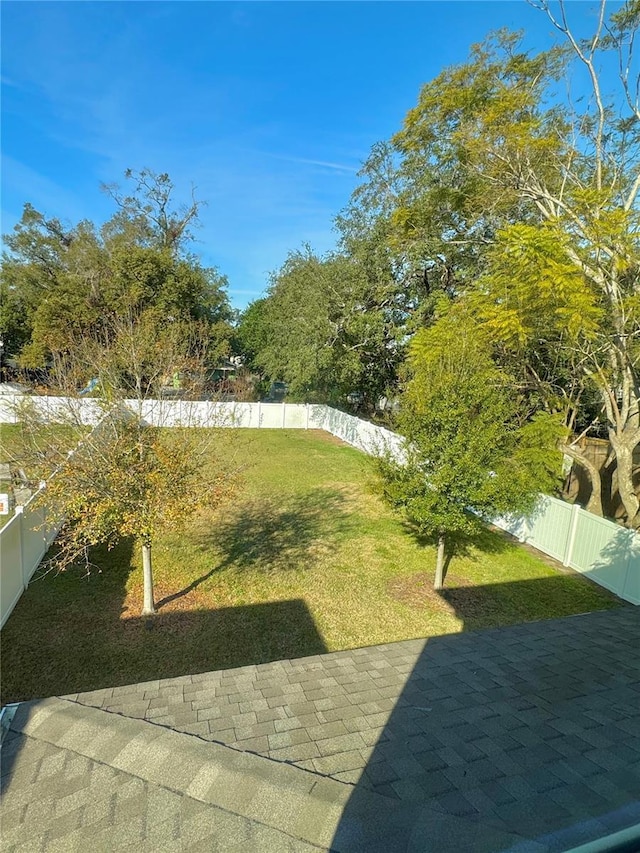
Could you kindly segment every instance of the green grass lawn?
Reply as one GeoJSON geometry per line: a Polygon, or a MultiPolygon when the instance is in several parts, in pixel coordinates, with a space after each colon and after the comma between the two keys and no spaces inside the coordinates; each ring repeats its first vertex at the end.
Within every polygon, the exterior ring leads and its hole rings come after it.
{"type": "MultiPolygon", "coordinates": [[[[12,469],[22,468],[27,476],[36,480],[49,475],[51,468],[43,469],[36,463],[33,447],[25,450],[29,445],[25,438],[23,427],[19,424],[0,424],[0,462],[9,463],[12,469]]],[[[69,450],[73,449],[78,442],[78,431],[59,424],[53,424],[39,428],[38,439],[42,447],[47,444],[49,436],[55,435],[57,446],[62,445],[69,450]]]]}
{"type": "Polygon", "coordinates": [[[452,558],[444,591],[439,595],[432,590],[435,549],[418,541],[399,516],[386,507],[371,487],[371,463],[363,454],[318,431],[220,431],[220,450],[246,462],[242,483],[233,503],[213,513],[202,513],[181,532],[169,532],[152,547],[159,614],[153,619],[139,618],[142,601],[141,558],[131,541],[109,552],[98,550],[91,557],[97,566],[87,578],[82,568],[58,575],[37,573],[2,631],[2,702],[69,693],[366,645],[554,617],[617,606],[620,600],[578,575],[563,572],[499,534],[488,531],[478,546],[452,558]]]}
{"type": "Polygon", "coordinates": [[[5,463],[10,463],[13,467],[20,458],[21,440],[21,426],[14,424],[0,424],[0,462],[5,463]]]}

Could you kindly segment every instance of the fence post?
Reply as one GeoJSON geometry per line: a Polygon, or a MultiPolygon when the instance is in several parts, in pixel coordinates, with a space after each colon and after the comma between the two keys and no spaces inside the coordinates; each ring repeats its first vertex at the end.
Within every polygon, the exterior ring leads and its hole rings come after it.
{"type": "Polygon", "coordinates": [[[309,429],[310,406],[310,405],[311,404],[307,403],[306,404],[306,413],[305,426],[305,430],[309,429]]]}
{"type": "Polygon", "coordinates": [[[23,590],[26,590],[28,586],[28,579],[25,578],[24,540],[24,532],[23,528],[24,522],[24,516],[23,512],[24,508],[22,505],[17,505],[14,510],[15,515],[19,515],[18,523],[19,537],[19,548],[20,574],[23,590]]]}
{"type": "Polygon", "coordinates": [[[632,530],[626,531],[627,539],[627,557],[624,580],[617,594],[621,595],[624,599],[640,606],[640,543],[638,535],[632,530]]]}
{"type": "Polygon", "coordinates": [[[579,519],[580,505],[576,503],[571,506],[571,514],[567,539],[563,561],[563,566],[569,566],[570,564],[576,537],[577,527],[579,519]]]}
{"type": "Polygon", "coordinates": [[[257,424],[257,428],[261,428],[261,418],[262,420],[261,411],[261,401],[258,401],[257,406],[257,419],[258,423],[257,424]]]}
{"type": "Polygon", "coordinates": [[[286,408],[287,404],[283,401],[282,421],[282,428],[285,429],[286,425],[286,408]]]}

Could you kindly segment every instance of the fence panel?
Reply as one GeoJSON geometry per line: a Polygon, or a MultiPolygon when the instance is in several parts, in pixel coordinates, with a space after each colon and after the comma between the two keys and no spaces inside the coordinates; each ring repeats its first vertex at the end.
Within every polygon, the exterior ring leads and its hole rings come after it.
{"type": "Polygon", "coordinates": [[[619,594],[626,600],[640,606],[640,536],[629,532],[629,538],[630,542],[629,547],[629,554],[627,572],[623,589],[619,594]]]}
{"type": "Polygon", "coordinates": [[[491,523],[498,528],[507,532],[522,542],[526,542],[530,534],[530,530],[528,520],[522,517],[502,516],[492,520],[491,523]]]}
{"type": "Polygon", "coordinates": [[[404,458],[403,448],[403,439],[398,435],[385,428],[335,409],[325,407],[324,416],[317,418],[321,428],[327,431],[351,445],[370,455],[376,455],[387,451],[400,461],[404,458]]]}
{"type": "Polygon", "coordinates": [[[22,407],[28,406],[37,414],[45,420],[53,422],[63,422],[71,420],[90,426],[96,425],[102,417],[104,413],[99,401],[94,399],[81,399],[65,397],[13,395],[11,396],[0,396],[0,423],[18,423],[21,418],[20,411],[22,407]]]}
{"type": "Polygon", "coordinates": [[[640,604],[640,537],[635,532],[622,528],[614,522],[598,517],[575,505],[567,504],[555,498],[544,496],[530,518],[502,518],[494,520],[494,524],[582,574],[633,604],[640,604]]]}
{"type": "Polygon", "coordinates": [[[18,507],[13,516],[0,531],[0,627],[4,624],[58,532],[60,526],[48,520],[46,506],[35,507],[37,493],[22,507],[18,507]]]}
{"type": "Polygon", "coordinates": [[[223,404],[212,404],[214,407],[210,426],[225,426],[241,428],[259,428],[260,424],[260,403],[235,403],[223,404]]]}
{"type": "Polygon", "coordinates": [[[307,422],[308,407],[304,404],[285,404],[284,425],[285,429],[305,429],[307,422]]]}
{"type": "Polygon", "coordinates": [[[282,428],[285,422],[286,414],[286,405],[281,403],[261,403],[260,416],[260,428],[282,428]]]}
{"type": "Polygon", "coordinates": [[[12,424],[17,423],[18,419],[15,406],[15,395],[2,395],[0,398],[0,423],[12,424]]]}
{"type": "Polygon", "coordinates": [[[332,410],[324,404],[308,404],[309,410],[308,428],[313,429],[324,429],[329,431],[325,426],[328,419],[328,413],[332,410]]]}
{"type": "Polygon", "coordinates": [[[24,587],[22,565],[22,512],[16,512],[13,516],[0,530],[0,627],[2,627],[22,594],[24,587]]]}
{"type": "Polygon", "coordinates": [[[531,519],[529,519],[530,531],[527,541],[532,545],[560,561],[565,561],[567,545],[570,533],[572,506],[550,496],[543,496],[540,501],[531,519]]]}
{"type": "Polygon", "coordinates": [[[579,510],[574,545],[568,563],[574,569],[589,576],[593,580],[620,596],[626,592],[633,592],[633,574],[640,573],[640,561],[633,548],[635,537],[634,533],[599,517],[593,515],[583,510],[579,510]]]}
{"type": "Polygon", "coordinates": [[[22,515],[23,561],[23,574],[25,586],[29,581],[60,529],[60,524],[54,524],[49,521],[46,506],[33,507],[35,496],[24,506],[22,515]]]}

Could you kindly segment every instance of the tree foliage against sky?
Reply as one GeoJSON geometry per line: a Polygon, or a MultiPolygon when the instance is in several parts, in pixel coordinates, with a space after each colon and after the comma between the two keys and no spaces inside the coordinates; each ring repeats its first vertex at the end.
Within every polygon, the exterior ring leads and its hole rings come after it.
{"type": "MultiPolygon", "coordinates": [[[[595,412],[584,412],[584,402],[599,397],[600,418],[606,425],[617,463],[619,487],[629,522],[633,524],[639,505],[632,481],[632,454],[640,439],[638,416],[638,295],[640,214],[638,210],[640,121],[638,93],[626,77],[629,45],[638,24],[638,9],[628,6],[626,16],[614,16],[605,27],[605,3],[594,35],[580,43],[570,31],[563,3],[557,20],[546,2],[540,4],[569,42],[567,50],[552,50],[532,58],[522,52],[517,36],[501,32],[473,50],[468,64],[447,70],[422,90],[417,107],[411,110],[397,139],[406,169],[422,163],[426,174],[441,176],[441,164],[452,165],[463,190],[458,208],[463,228],[447,235],[472,242],[479,234],[490,237],[478,271],[461,294],[477,307],[479,321],[489,323],[499,359],[517,370],[523,387],[547,410],[562,410],[568,425],[584,430],[595,412]],[[591,91],[585,110],[578,112],[554,101],[554,81],[569,74],[576,63],[586,69],[591,91]],[[623,73],[619,92],[606,93],[598,65],[609,51],[620,52],[623,73]]],[[[419,209],[406,205],[398,214],[407,233],[424,229],[419,209]]],[[[580,462],[584,456],[575,442],[564,448],[580,462]]],[[[594,497],[599,493],[599,482],[594,482],[594,497]]]]}
{"type": "Polygon", "coordinates": [[[58,219],[48,218],[26,203],[20,224],[4,240],[8,250],[3,254],[0,284],[0,319],[8,353],[18,356],[24,367],[42,367],[53,353],[69,350],[76,336],[95,332],[110,317],[154,309],[161,324],[188,319],[206,323],[210,331],[213,362],[228,350],[232,315],[226,292],[226,280],[217,270],[203,268],[195,257],[186,253],[189,228],[197,216],[197,201],[187,210],[174,211],[171,205],[172,183],[168,177],[144,170],[126,175],[137,183],[132,195],[123,197],[113,188],[120,210],[100,228],[87,220],[67,229],[58,219]]]}
{"type": "MultiPolygon", "coordinates": [[[[500,30],[472,48],[467,62],[446,69],[424,86],[416,103],[391,141],[376,144],[361,171],[362,183],[337,221],[344,259],[363,272],[399,357],[418,330],[438,324],[443,302],[462,301],[491,338],[493,359],[513,377],[533,416],[536,411],[561,414],[570,434],[562,447],[583,468],[593,484],[589,509],[602,513],[600,473],[584,454],[579,438],[592,432],[608,435],[617,468],[617,484],[629,526],[640,524],[640,502],[632,471],[634,450],[640,442],[640,207],[640,70],[633,46],[640,23],[640,5],[636,0],[614,7],[600,0],[591,34],[579,37],[571,28],[571,4],[532,0],[558,31],[559,43],[537,54],[523,49],[521,34],[500,30]]],[[[402,367],[381,373],[377,387],[402,388],[402,367]]],[[[321,343],[304,338],[304,349],[328,361],[325,336],[321,343]]],[[[306,357],[293,339],[286,358],[306,357]]],[[[261,308],[266,313],[275,295],[272,291],[261,308]]],[[[345,314],[354,312],[354,305],[343,301],[345,314]]]]}
{"type": "Polygon", "coordinates": [[[386,304],[380,287],[368,277],[361,264],[341,254],[319,258],[309,248],[290,254],[283,268],[273,275],[267,297],[255,303],[245,312],[238,330],[240,342],[254,366],[264,371],[272,378],[286,381],[292,396],[300,399],[337,403],[353,391],[359,391],[371,406],[393,380],[402,355],[402,342],[399,338],[397,324],[393,320],[393,305],[386,304]]]}
{"type": "Polygon", "coordinates": [[[175,188],[170,176],[166,173],[157,174],[145,168],[138,171],[127,169],[124,177],[136,186],[128,193],[123,192],[118,184],[104,184],[102,189],[113,198],[119,208],[107,230],[122,233],[136,234],[136,242],[169,251],[173,255],[178,255],[185,251],[193,238],[193,228],[197,224],[199,212],[205,203],[196,198],[195,190],[192,186],[190,202],[177,208],[173,205],[172,195],[175,188]]]}

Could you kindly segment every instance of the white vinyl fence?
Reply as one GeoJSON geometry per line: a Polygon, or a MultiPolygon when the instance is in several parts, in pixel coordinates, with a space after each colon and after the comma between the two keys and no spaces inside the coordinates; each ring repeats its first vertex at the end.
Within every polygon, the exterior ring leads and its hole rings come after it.
{"type": "MultiPolygon", "coordinates": [[[[542,495],[536,511],[529,519],[497,519],[495,524],[595,581],[631,603],[640,605],[640,537],[632,532],[555,498],[542,495]]],[[[260,403],[226,403],[157,400],[143,402],[140,413],[151,426],[174,426],[289,429],[322,429],[369,455],[387,452],[399,460],[404,459],[403,438],[389,430],[327,406],[318,404],[260,403]]],[[[54,526],[45,526],[44,510],[29,510],[30,501],[14,515],[0,531],[0,628],[4,623],[58,531],[54,526]]],[[[104,414],[98,401],[61,398],[29,397],[29,401],[44,418],[51,421],[64,420],[70,409],[83,424],[96,425],[104,414]]],[[[0,398],[0,423],[15,423],[20,419],[14,401],[0,398]]],[[[126,401],[127,408],[137,411],[138,402],[126,401]]]]}
{"type": "MultiPolygon", "coordinates": [[[[382,427],[321,404],[248,403],[165,400],[147,400],[140,403],[130,399],[123,404],[139,414],[151,426],[164,426],[309,429],[323,429],[368,454],[387,451],[402,457],[402,440],[400,436],[382,427]]],[[[81,400],[70,398],[29,397],[28,402],[44,419],[64,421],[72,412],[75,419],[87,425],[97,424],[103,413],[97,400],[81,400]]],[[[13,402],[0,397],[0,423],[17,423],[20,419],[20,410],[13,402]]]]}
{"type": "Polygon", "coordinates": [[[38,492],[23,506],[16,507],[15,513],[0,531],[0,628],[3,627],[49,547],[58,533],[59,526],[47,518],[46,508],[42,506],[35,507],[38,492]]]}
{"type": "Polygon", "coordinates": [[[96,425],[104,414],[104,409],[98,400],[61,397],[5,395],[0,397],[0,423],[12,424],[17,423],[21,420],[21,413],[26,407],[36,413],[44,420],[49,422],[66,421],[71,417],[87,425],[96,425]]]}
{"type": "Polygon", "coordinates": [[[498,519],[492,522],[497,526],[591,579],[633,604],[640,605],[640,536],[635,533],[612,522],[589,513],[576,504],[572,505],[550,496],[541,496],[538,506],[530,518],[498,519]]]}

